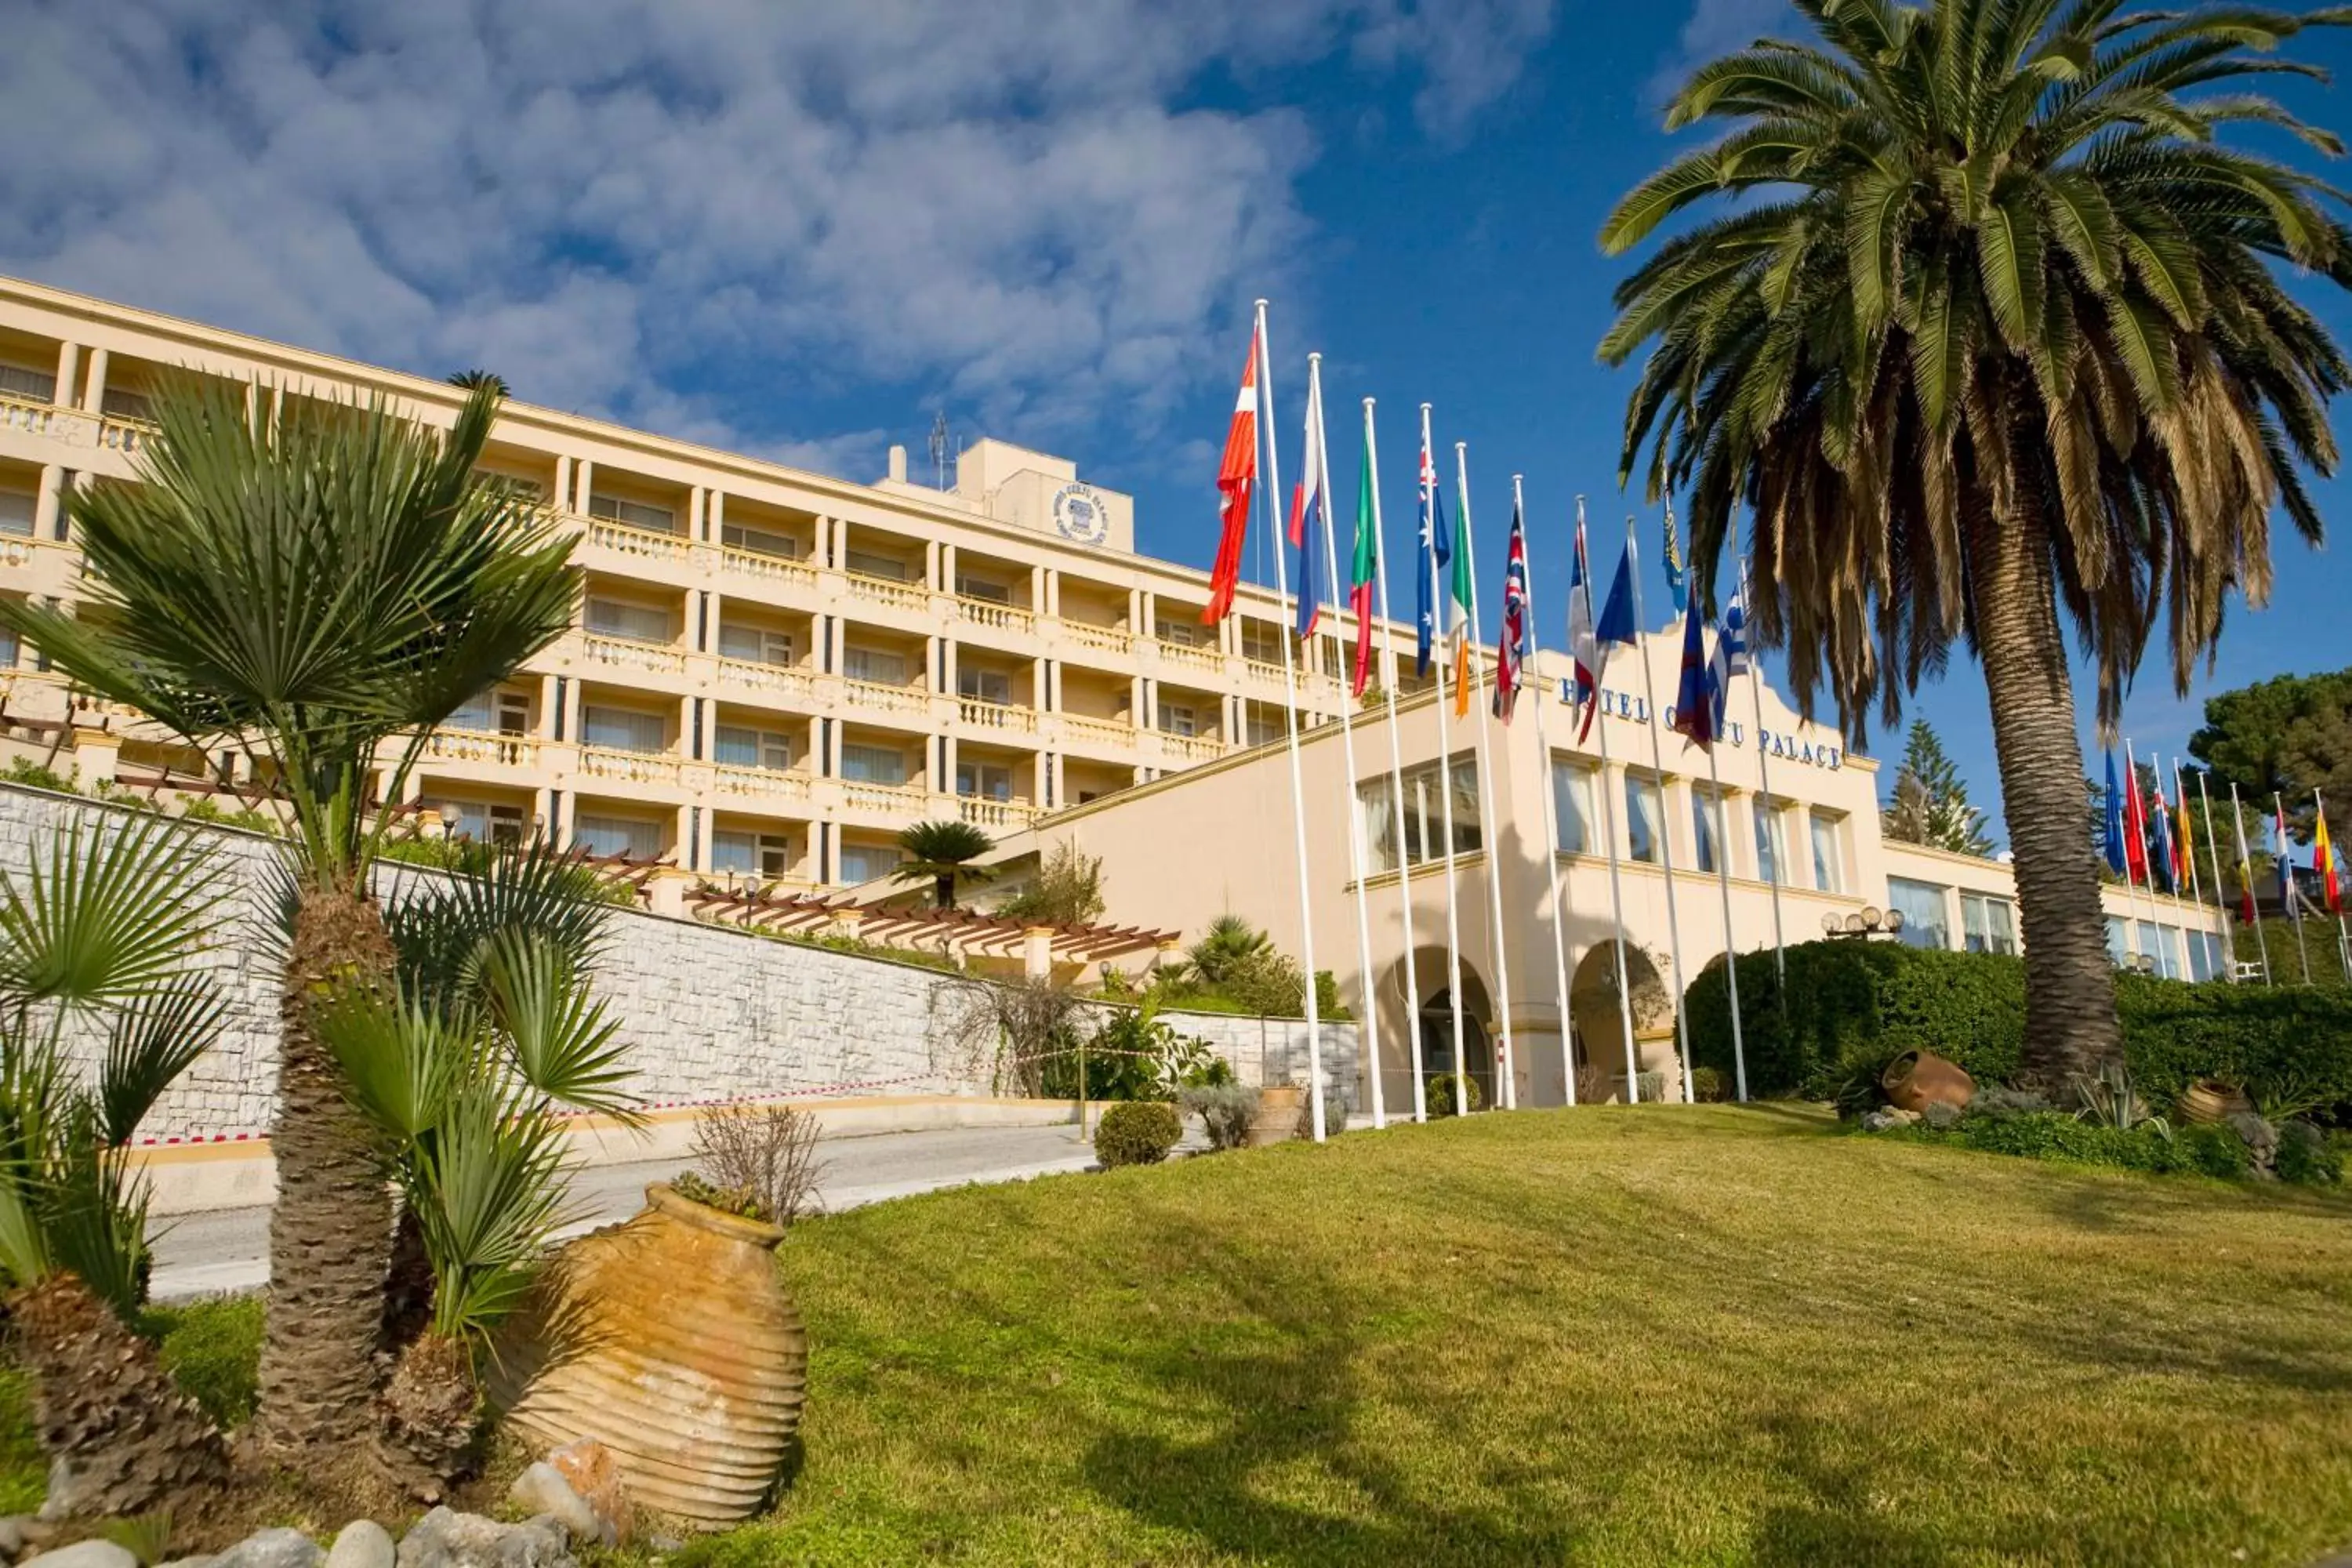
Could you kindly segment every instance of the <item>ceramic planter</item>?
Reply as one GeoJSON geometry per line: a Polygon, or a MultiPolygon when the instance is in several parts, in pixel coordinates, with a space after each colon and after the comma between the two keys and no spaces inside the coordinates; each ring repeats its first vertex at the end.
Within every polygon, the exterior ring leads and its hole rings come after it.
{"type": "Polygon", "coordinates": [[[1886,1067],[1880,1082],[1891,1103],[1905,1110],[1922,1112],[1929,1103],[1943,1103],[1963,1110],[1974,1097],[1972,1078],[1958,1065],[1932,1052],[1916,1049],[1898,1056],[1886,1067]]]}
{"type": "Polygon", "coordinates": [[[1262,1089],[1258,1110],[1251,1124],[1246,1146],[1254,1148],[1291,1141],[1297,1136],[1305,1091],[1295,1085],[1275,1085],[1262,1089]]]}

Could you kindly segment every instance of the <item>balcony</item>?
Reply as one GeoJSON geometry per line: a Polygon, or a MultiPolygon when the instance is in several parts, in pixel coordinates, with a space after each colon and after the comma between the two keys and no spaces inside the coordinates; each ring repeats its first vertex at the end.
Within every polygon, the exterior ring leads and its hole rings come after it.
{"type": "Polygon", "coordinates": [[[997,703],[966,697],[959,701],[960,719],[966,727],[1011,734],[1034,734],[1037,727],[1037,714],[1034,709],[997,703]]]}
{"type": "Polygon", "coordinates": [[[981,827],[1002,829],[1027,827],[1040,814],[1038,808],[1024,801],[991,799],[975,796],[960,796],[958,801],[960,815],[964,822],[981,827]]]}
{"type": "Polygon", "coordinates": [[[585,518],[587,540],[593,544],[638,560],[681,563],[688,559],[690,542],[682,534],[637,528],[604,518],[585,518]]]}
{"type": "Polygon", "coordinates": [[[722,550],[721,563],[725,572],[771,584],[799,587],[813,587],[817,580],[814,566],[797,559],[736,548],[729,547],[722,550]]]}
{"type": "Polygon", "coordinates": [[[426,741],[425,755],[428,760],[532,768],[538,763],[539,742],[533,738],[502,733],[443,728],[433,732],[426,741]]]}
{"type": "Polygon", "coordinates": [[[956,616],[961,620],[992,630],[1027,634],[1034,630],[1034,616],[1030,611],[989,600],[960,595],[954,601],[956,616]]]}
{"type": "Polygon", "coordinates": [[[1064,621],[1061,626],[1063,638],[1074,647],[1124,658],[1131,654],[1133,639],[1128,632],[1082,622],[1064,621]]]}
{"type": "Polygon", "coordinates": [[[1126,750],[1133,749],[1137,740],[1137,728],[1129,723],[1064,713],[1058,717],[1066,742],[1126,750]]]}
{"type": "Polygon", "coordinates": [[[1223,658],[1217,649],[1199,647],[1163,640],[1158,643],[1159,654],[1163,665],[1177,668],[1193,669],[1213,677],[1222,677],[1223,673],[1223,658]]]}
{"type": "Polygon", "coordinates": [[[845,780],[842,784],[844,802],[851,808],[893,815],[920,813],[929,798],[924,789],[914,785],[880,784],[845,780]]]}
{"type": "Polygon", "coordinates": [[[670,646],[605,635],[587,634],[583,640],[583,658],[586,662],[608,668],[661,675],[683,675],[686,655],[670,646]]]}
{"type": "Polygon", "coordinates": [[[40,548],[37,542],[26,537],[9,535],[0,535],[0,567],[20,569],[31,566],[38,557],[40,548]]]}
{"type": "Polygon", "coordinates": [[[99,444],[101,447],[131,454],[137,452],[147,440],[157,432],[158,426],[146,420],[114,415],[104,415],[100,421],[99,444]]]}
{"type": "Polygon", "coordinates": [[[929,694],[920,687],[887,685],[876,682],[848,679],[844,681],[844,700],[851,705],[883,712],[923,714],[929,710],[929,694]]]}
{"type": "Polygon", "coordinates": [[[923,585],[855,573],[845,574],[849,594],[853,598],[891,608],[919,613],[928,608],[929,592],[923,585]]]}
{"type": "Polygon", "coordinates": [[[721,658],[719,662],[719,681],[793,702],[807,703],[813,691],[813,679],[807,672],[795,667],[721,658]]]}
{"type": "Polygon", "coordinates": [[[1284,687],[1286,679],[1285,667],[1280,663],[1248,658],[1244,662],[1244,672],[1252,681],[1277,688],[1284,687]]]}
{"type": "Polygon", "coordinates": [[[769,802],[806,802],[811,795],[810,776],[805,773],[720,764],[714,771],[714,790],[719,795],[769,802]]]}
{"type": "Polygon", "coordinates": [[[1160,731],[1160,736],[1163,755],[1186,762],[1212,761],[1223,753],[1223,743],[1213,737],[1181,735],[1169,731],[1160,731]]]}
{"type": "Polygon", "coordinates": [[[34,435],[64,437],[84,416],[58,405],[7,394],[0,394],[0,428],[19,429],[34,435]]]}
{"type": "Polygon", "coordinates": [[[676,756],[658,752],[641,752],[585,745],[580,751],[580,773],[584,777],[636,784],[677,784],[679,779],[680,765],[676,756]]]}

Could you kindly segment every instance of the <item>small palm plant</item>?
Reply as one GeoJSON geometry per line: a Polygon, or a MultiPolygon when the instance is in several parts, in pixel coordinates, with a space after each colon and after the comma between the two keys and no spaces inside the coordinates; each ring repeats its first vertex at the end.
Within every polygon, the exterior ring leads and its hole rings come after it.
{"type": "Polygon", "coordinates": [[[394,1255],[424,1276],[394,1293],[385,1326],[386,1347],[397,1359],[380,1403],[374,1457],[388,1479],[430,1502],[469,1467],[483,1421],[479,1362],[493,1331],[524,1298],[561,1221],[564,1166],[560,1110],[596,1111],[635,1124],[615,1023],[588,988],[612,906],[599,899],[594,874],[576,858],[539,841],[526,846],[467,846],[455,875],[408,883],[389,902],[386,925],[399,957],[394,994],[346,990],[322,1016],[322,1033],[344,1076],[353,1105],[375,1131],[378,1159],[402,1205],[394,1255]]]}
{"type": "Polygon", "coordinates": [[[892,880],[899,882],[933,882],[937,908],[952,908],[958,881],[979,882],[994,879],[994,868],[970,864],[994,847],[992,839],[978,828],[961,820],[936,820],[915,824],[898,832],[897,844],[907,858],[892,874],[892,880]]]}
{"type": "Polygon", "coordinates": [[[1186,951],[1192,966],[1202,981],[1211,984],[1222,984],[1249,963],[1272,951],[1271,939],[1244,917],[1230,912],[1216,917],[1201,938],[1186,951]]]}
{"type": "Polygon", "coordinates": [[[218,1434],[129,1325],[145,1293],[147,1188],[124,1154],[132,1134],[163,1091],[217,1037],[224,1005],[199,962],[221,893],[219,876],[184,828],[144,819],[98,829],[79,826],[55,837],[24,879],[0,878],[0,1265],[19,1357],[34,1378],[37,1430],[52,1460],[50,1508],[71,1514],[127,1515],[224,1478],[226,1458],[218,1434]]]}

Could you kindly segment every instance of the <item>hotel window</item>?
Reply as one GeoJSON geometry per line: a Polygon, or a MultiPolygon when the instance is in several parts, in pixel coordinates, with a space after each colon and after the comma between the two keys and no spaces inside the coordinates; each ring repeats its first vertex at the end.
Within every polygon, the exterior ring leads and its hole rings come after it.
{"type": "Polygon", "coordinates": [[[1816,810],[1811,817],[1811,833],[1815,888],[1825,892],[1837,893],[1844,891],[1842,856],[1840,851],[1839,830],[1843,817],[1816,810]]]}
{"type": "Polygon", "coordinates": [[[1240,635],[1241,650],[1246,659],[1265,664],[1280,665],[1284,658],[1282,642],[1284,631],[1262,621],[1245,620],[1242,626],[1240,635]]]}
{"type": "Polygon", "coordinates": [[[1252,705],[1244,720],[1246,742],[1250,746],[1263,745],[1286,738],[1286,721],[1278,717],[1267,716],[1263,710],[1252,705]]]}
{"type": "Polygon", "coordinates": [[[1573,854],[1594,853],[1598,836],[1592,806],[1594,772],[1590,766],[1555,757],[1552,763],[1552,788],[1559,851],[1573,854]]]}
{"type": "Polygon", "coordinates": [[[515,736],[527,735],[530,731],[528,695],[516,691],[493,689],[479,694],[454,712],[443,722],[448,728],[515,736]]]}
{"type": "Polygon", "coordinates": [[[520,843],[524,836],[523,808],[513,805],[488,805],[472,802],[444,802],[437,806],[448,835],[467,838],[478,843],[520,843]]]}
{"type": "Polygon", "coordinates": [[[791,841],[783,835],[722,829],[712,833],[711,868],[718,872],[775,878],[790,875],[792,862],[791,841]]]}
{"type": "Polygon", "coordinates": [[[0,534],[30,537],[34,531],[38,497],[31,491],[0,490],[0,534]]]}
{"type": "Polygon", "coordinates": [[[901,862],[901,853],[895,846],[876,846],[845,844],[841,847],[839,874],[843,883],[859,883],[875,880],[889,876],[901,862]]]}
{"type": "Polygon", "coordinates": [[[1162,732],[1185,737],[1194,737],[1197,732],[1196,710],[1192,705],[1171,702],[1163,699],[1160,704],[1157,726],[1162,732]]]}
{"type": "Polygon", "coordinates": [[[1662,799],[1656,781],[1628,773],[1625,778],[1628,858],[1638,862],[1659,863],[1662,858],[1661,830],[1664,819],[1662,799]]]}
{"type": "Polygon", "coordinates": [[[625,856],[635,860],[652,860],[660,857],[662,830],[658,822],[582,814],[575,821],[574,844],[592,856],[625,856]]]}
{"type": "Polygon", "coordinates": [[[904,686],[908,679],[907,661],[903,654],[855,647],[845,647],[845,673],[849,679],[887,686],[904,686]]]}
{"type": "Polygon", "coordinates": [[[535,479],[486,469],[475,469],[474,478],[486,486],[498,488],[535,504],[542,497],[542,485],[535,479]]]}
{"type": "Polygon", "coordinates": [[[721,528],[721,542],[724,546],[748,552],[786,559],[798,559],[800,546],[793,537],[769,531],[726,522],[721,528]]]}
{"type": "Polygon", "coordinates": [[[962,797],[1003,802],[1013,800],[1012,771],[1004,765],[959,762],[956,773],[956,794],[962,797]]]}
{"type": "Polygon", "coordinates": [[[852,548],[845,551],[845,569],[850,574],[903,583],[909,578],[907,564],[896,558],[852,548]]]}
{"type": "Polygon", "coordinates": [[[1193,623],[1162,617],[1155,621],[1154,636],[1158,641],[1187,647],[1200,646],[1205,639],[1205,629],[1193,623]]]}
{"type": "Polygon", "coordinates": [[[961,698],[1002,705],[1009,704],[1012,700],[1011,677],[1003,672],[960,665],[958,668],[958,693],[961,698]]]}
{"type": "Polygon", "coordinates": [[[585,627],[591,634],[621,637],[642,642],[668,644],[675,638],[668,611],[605,599],[592,598],[586,603],[585,627]]]}
{"type": "Polygon", "coordinates": [[[2139,967],[2146,972],[2161,975],[2178,976],[2181,971],[2178,950],[2168,940],[2170,933],[2150,921],[2137,921],[2139,967]]]}
{"type": "Polygon", "coordinates": [[[148,395],[138,391],[108,389],[101,398],[101,413],[107,416],[152,422],[153,417],[152,403],[148,395]]]}
{"type": "Polygon", "coordinates": [[[722,623],[719,639],[719,650],[721,657],[734,661],[787,667],[794,662],[795,640],[791,633],[722,623]]]}
{"type": "Polygon", "coordinates": [[[2112,964],[2119,968],[2127,968],[2131,965],[2127,944],[2127,930],[2126,921],[2122,917],[2108,915],[2105,920],[2107,951],[2112,964]]]}
{"type": "Polygon", "coordinates": [[[643,753],[658,753],[667,750],[667,721],[663,715],[595,705],[583,706],[582,738],[585,745],[643,753]]]}
{"type": "Polygon", "coordinates": [[[1399,868],[1397,823],[1391,804],[1391,781],[1383,777],[1359,784],[1356,797],[1359,833],[1367,847],[1366,868],[1372,874],[1393,871],[1399,868]]]}
{"type": "Polygon", "coordinates": [[[1965,945],[1967,952],[2013,955],[2018,952],[2012,906],[2009,900],[1978,894],[1964,894],[1962,898],[1965,945]]]}
{"type": "Polygon", "coordinates": [[[1780,803],[1763,796],[1757,796],[1753,803],[1757,865],[1760,880],[1778,881],[1783,873],[1786,846],[1786,809],[1780,803]]]}
{"type": "Polygon", "coordinates": [[[856,782],[893,785],[904,785],[908,777],[906,754],[898,749],[871,745],[845,743],[842,750],[842,773],[845,779],[856,782]]]}
{"type": "Polygon", "coordinates": [[[11,630],[0,629],[0,670],[12,669],[19,665],[21,658],[21,644],[16,634],[11,630]]]}
{"type": "MultiPolygon", "coordinates": [[[[1445,798],[1439,784],[1439,766],[1434,762],[1404,771],[1405,848],[1411,864],[1420,865],[1441,859],[1444,854],[1445,798]]],[[[1378,778],[1360,784],[1358,794],[1360,818],[1370,852],[1373,871],[1396,870],[1395,815],[1391,801],[1390,778],[1378,778]]],[[[1476,853],[1481,844],[1475,762],[1457,759],[1453,767],[1454,847],[1457,854],[1476,853]]]]}
{"type": "Polygon", "coordinates": [[[0,363],[0,395],[44,403],[54,402],[56,394],[56,380],[53,373],[9,363],[0,363]]]}
{"type": "Polygon", "coordinates": [[[1720,861],[1720,850],[1717,843],[1718,803],[1715,795],[1706,786],[1693,786],[1689,793],[1692,803],[1693,825],[1696,868],[1701,873],[1717,874],[1720,861]]]}
{"type": "Polygon", "coordinates": [[[792,748],[788,734],[750,727],[721,724],[716,728],[714,761],[722,765],[776,771],[785,771],[791,767],[792,748]]]}
{"type": "Polygon", "coordinates": [[[2184,932],[2188,966],[2188,977],[2193,982],[2202,982],[2221,977],[2214,964],[2210,932],[2191,931],[2184,932]]]}
{"type": "Polygon", "coordinates": [[[1944,887],[1900,878],[1888,878],[1889,906],[1903,916],[1904,925],[1899,938],[1905,943],[1921,948],[1946,949],[1950,948],[1944,887]]]}
{"type": "Polygon", "coordinates": [[[986,579],[971,576],[959,573],[955,580],[955,591],[959,596],[992,604],[1009,605],[1013,601],[1012,590],[1009,585],[986,579]]]}
{"type": "Polygon", "coordinates": [[[591,495],[588,515],[648,531],[669,533],[675,531],[675,512],[668,508],[631,501],[606,495],[591,495]]]}

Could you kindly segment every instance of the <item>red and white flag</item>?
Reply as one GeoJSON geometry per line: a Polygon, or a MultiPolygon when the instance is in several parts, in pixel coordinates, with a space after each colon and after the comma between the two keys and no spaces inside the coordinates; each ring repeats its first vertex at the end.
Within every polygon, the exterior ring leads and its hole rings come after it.
{"type": "Polygon", "coordinates": [[[1215,624],[1230,612],[1238,584],[1258,465],[1256,374],[1261,347],[1254,326],[1247,362],[1242,376],[1217,481],[1222,531],[1213,569],[1209,601],[1202,616],[1202,624],[1215,624]]]}

